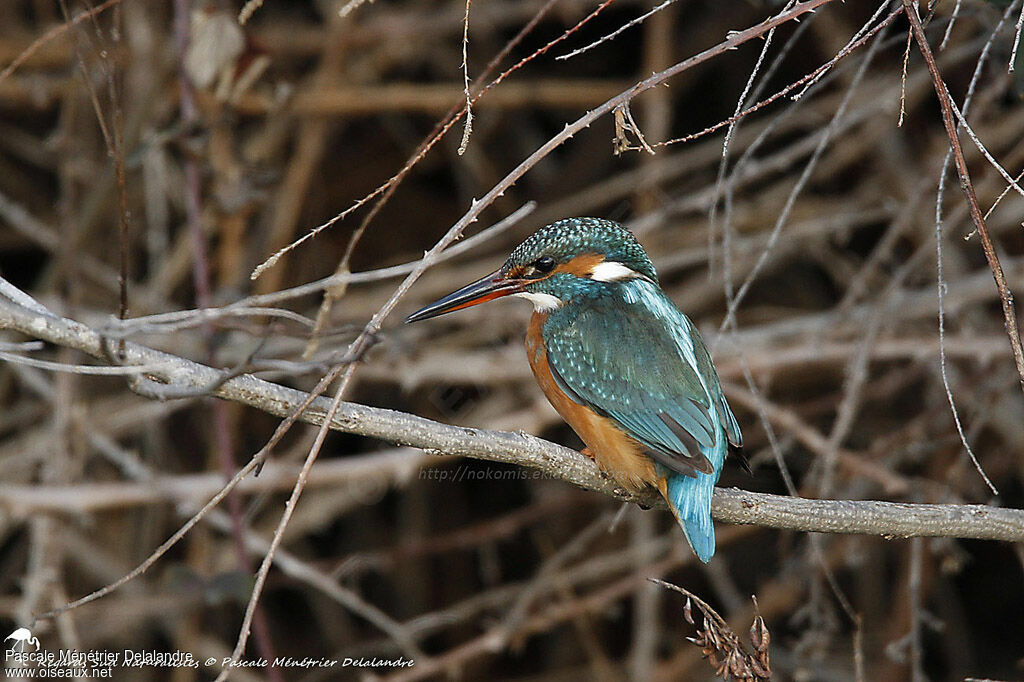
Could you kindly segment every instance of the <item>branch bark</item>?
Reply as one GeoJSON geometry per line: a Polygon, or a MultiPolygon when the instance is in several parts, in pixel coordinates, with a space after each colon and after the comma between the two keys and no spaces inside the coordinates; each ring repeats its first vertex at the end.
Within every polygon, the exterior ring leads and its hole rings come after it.
{"type": "MultiPolygon", "coordinates": [[[[718,521],[808,532],[852,533],[899,537],[928,536],[1024,541],[1024,511],[979,505],[907,504],[876,501],[814,500],[719,488],[714,492],[713,515],[718,521]]],[[[654,490],[635,493],[620,488],[602,474],[593,462],[580,453],[530,435],[448,425],[401,412],[342,401],[330,428],[416,448],[431,454],[468,457],[529,467],[547,475],[621,500],[664,509],[664,503],[654,490]]],[[[146,377],[133,380],[134,385],[153,380],[198,392],[209,389],[213,395],[283,417],[293,414],[308,394],[248,375],[234,377],[224,381],[220,370],[138,344],[125,342],[125,365],[147,365],[146,377]]],[[[29,336],[109,361],[118,345],[91,328],[75,321],[25,307],[0,297],[0,328],[16,330],[29,336]]],[[[331,401],[320,396],[300,418],[311,424],[321,424],[331,401]]]]}

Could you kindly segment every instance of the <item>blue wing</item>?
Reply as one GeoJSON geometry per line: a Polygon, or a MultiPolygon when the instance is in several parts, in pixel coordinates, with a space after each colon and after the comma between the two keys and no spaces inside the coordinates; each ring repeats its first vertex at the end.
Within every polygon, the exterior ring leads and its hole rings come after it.
{"type": "Polygon", "coordinates": [[[693,477],[696,471],[711,475],[722,462],[713,463],[706,453],[724,449],[725,438],[739,446],[740,431],[721,391],[717,376],[697,331],[654,284],[638,280],[580,307],[568,307],[551,312],[543,330],[552,375],[571,399],[608,417],[648,449],[652,458],[669,469],[693,477]]]}

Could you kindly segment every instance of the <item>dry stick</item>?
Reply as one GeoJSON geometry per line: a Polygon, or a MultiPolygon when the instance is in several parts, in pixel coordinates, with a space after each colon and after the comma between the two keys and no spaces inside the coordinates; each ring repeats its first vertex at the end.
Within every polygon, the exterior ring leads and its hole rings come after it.
{"type": "MultiPolygon", "coordinates": [[[[111,103],[113,123],[113,146],[111,150],[114,160],[116,180],[118,189],[119,245],[120,256],[119,261],[118,283],[119,293],[118,318],[122,320],[126,319],[128,314],[129,238],[129,213],[127,201],[125,158],[124,123],[123,109],[121,103],[123,96],[123,75],[119,67],[127,62],[122,36],[124,29],[120,4],[114,10],[113,20],[115,29],[112,33],[112,38],[115,43],[114,53],[117,60],[107,72],[108,92],[111,103]]],[[[123,348],[119,346],[118,354],[123,361],[123,348]]]]}
{"type": "Polygon", "coordinates": [[[242,8],[239,13],[237,20],[240,25],[244,26],[258,10],[262,7],[264,0],[248,0],[242,8]]]}
{"type": "Polygon", "coordinates": [[[467,148],[472,131],[472,124],[473,120],[471,95],[470,90],[470,81],[468,73],[468,45],[469,17],[472,0],[466,0],[465,13],[463,23],[462,54],[462,62],[461,67],[463,72],[465,103],[465,119],[463,136],[457,151],[459,156],[463,156],[467,148]]]}
{"type": "Polygon", "coordinates": [[[209,324],[216,320],[235,317],[252,318],[277,318],[290,321],[307,328],[313,328],[313,321],[301,314],[285,308],[259,307],[249,307],[236,302],[222,307],[212,307],[197,309],[189,309],[130,318],[126,320],[112,320],[98,329],[112,338],[128,337],[133,335],[159,333],[166,334],[209,324]]]}
{"type": "MultiPolygon", "coordinates": [[[[731,291],[731,266],[729,245],[731,230],[732,197],[738,178],[744,179],[747,174],[743,171],[755,153],[775,130],[783,118],[791,114],[797,104],[806,100],[800,98],[792,103],[788,110],[765,126],[754,141],[748,146],[730,173],[724,196],[724,209],[722,247],[723,255],[723,278],[731,291]]],[[[786,45],[766,72],[765,77],[752,95],[755,100],[760,96],[760,92],[773,74],[794,42],[805,29],[810,26],[811,22],[803,22],[789,39],[786,45]]],[[[689,207],[691,198],[669,205],[672,211],[681,210],[683,206],[689,207]]],[[[859,111],[858,117],[847,122],[847,127],[859,122],[865,116],[859,111]]],[[[887,17],[886,21],[890,21],[902,11],[902,7],[887,17]]],[[[810,77],[813,73],[790,85],[789,90],[810,77]]],[[[708,251],[711,254],[713,244],[712,235],[709,234],[708,251]]],[[[778,93],[758,105],[766,103],[782,93],[778,93]]],[[[707,199],[708,204],[715,202],[714,195],[707,199]]],[[[758,164],[773,165],[762,160],[758,164]]],[[[849,47],[858,44],[851,40],[849,47]]],[[[694,136],[704,135],[704,130],[694,136]]],[[[872,34],[882,26],[872,30],[872,34]]],[[[713,260],[711,266],[712,270],[714,266],[713,260]]],[[[870,36],[865,36],[861,41],[870,36]]],[[[746,114],[741,113],[740,117],[746,114]]]]}
{"type": "MultiPolygon", "coordinates": [[[[708,233],[707,238],[709,257],[709,277],[713,276],[714,252],[713,248],[718,229],[717,216],[729,158],[730,142],[743,119],[737,119],[728,125],[723,139],[722,152],[712,196],[708,211],[708,233]]],[[[738,99],[733,116],[740,114],[759,73],[773,40],[775,28],[766,34],[763,45],[754,66],[738,99]]],[[[726,234],[728,225],[723,227],[722,251],[723,277],[726,299],[731,298],[733,292],[731,280],[730,235],[726,234]]],[[[793,2],[786,5],[786,9],[790,8],[793,2]]]]}
{"type": "MultiPolygon", "coordinates": [[[[275,558],[275,562],[282,574],[300,581],[322,592],[353,613],[358,615],[376,627],[396,642],[406,655],[416,659],[424,658],[407,627],[393,619],[377,607],[368,602],[356,592],[339,584],[333,577],[287,551],[279,549],[275,558]]],[[[265,552],[269,543],[263,538],[250,530],[245,530],[244,541],[246,549],[254,554],[265,552]]],[[[228,533],[232,532],[230,518],[219,510],[212,510],[207,521],[211,524],[228,533]]]]}
{"type": "MultiPolygon", "coordinates": [[[[881,43],[882,35],[872,43],[850,86],[845,94],[811,157],[787,198],[786,204],[773,229],[765,249],[735,296],[729,296],[726,316],[722,323],[715,344],[720,339],[726,327],[731,327],[736,332],[735,311],[762,265],[767,259],[779,235],[797,195],[809,178],[843,115],[856,88],[867,69],[876,50],[881,43]]],[[[854,625],[855,662],[860,657],[859,635],[862,627],[860,618],[838,585],[833,573],[827,566],[816,537],[811,536],[810,548],[823,569],[824,575],[834,595],[854,625]]],[[[786,481],[789,494],[795,496],[796,492],[784,461],[771,435],[773,452],[786,481]]],[[[826,472],[831,471],[837,452],[836,447],[830,447],[825,451],[826,472]]],[[[745,376],[752,391],[757,391],[752,377],[745,366],[745,376]]],[[[843,49],[859,43],[855,36],[843,49]]],[[[887,22],[882,22],[876,30],[886,27],[887,22]]],[[[863,37],[869,37],[877,31],[871,31],[863,37]]]]}
{"type": "MultiPolygon", "coordinates": [[[[858,44],[861,40],[878,31],[883,26],[878,26],[874,29],[870,29],[871,25],[875,23],[889,4],[888,0],[880,3],[875,11],[865,23],[854,34],[840,52],[849,48],[850,46],[858,44]]],[[[833,59],[828,62],[816,71],[814,76],[799,93],[794,94],[791,98],[795,101],[801,99],[811,87],[815,85],[826,73],[832,69],[837,60],[833,59]]],[[[901,9],[897,9],[890,12],[890,17],[900,13],[901,9]]]]}
{"type": "MultiPolygon", "coordinates": [[[[257,573],[252,592],[248,601],[237,641],[231,656],[231,663],[223,668],[215,682],[221,682],[227,679],[244,651],[248,637],[259,607],[259,600],[277,550],[283,538],[285,530],[295,509],[311,470],[321,450],[329,428],[329,424],[337,412],[344,390],[352,376],[356,365],[355,361],[345,365],[338,365],[335,371],[328,376],[335,375],[337,368],[344,368],[344,374],[337,390],[309,452],[304,461],[296,481],[257,573]]],[[[368,336],[365,329],[363,334],[350,345],[350,350],[357,349],[368,336]]],[[[412,658],[417,658],[421,653],[413,643],[412,658]]]]}
{"type": "MultiPolygon", "coordinates": [[[[367,2],[367,0],[350,0],[338,10],[338,17],[344,17],[367,2]]],[[[374,0],[368,0],[372,3],[374,0]]]]}
{"type": "MultiPolygon", "coordinates": [[[[773,249],[793,207],[797,196],[808,181],[818,161],[836,130],[845,110],[849,103],[852,91],[848,90],[814,150],[811,157],[787,198],[784,206],[777,219],[768,239],[768,243],[735,295],[729,300],[725,316],[719,326],[714,345],[718,343],[727,327],[734,322],[738,307],[745,298],[757,276],[765,265],[773,249]]],[[[850,53],[887,26],[901,11],[897,10],[888,15],[884,20],[857,40],[849,42],[837,54],[829,64],[850,53]]],[[[863,67],[858,73],[858,79],[863,73],[863,67]]],[[[870,52],[866,60],[870,61],[870,52]]],[[[876,42],[872,49],[880,43],[876,42]]]]}
{"type": "MultiPolygon", "coordinates": [[[[558,571],[548,583],[549,589],[557,585],[573,589],[624,573],[635,573],[644,565],[643,556],[662,556],[670,552],[676,554],[679,564],[693,562],[682,551],[672,552],[677,547],[678,535],[673,531],[655,538],[638,547],[617,548],[604,554],[595,554],[558,571]]],[[[519,598],[527,583],[517,581],[494,587],[432,612],[416,616],[403,623],[419,639],[434,635],[444,628],[467,622],[487,611],[492,613],[496,610],[505,608],[519,598]]],[[[730,546],[737,540],[750,535],[754,528],[725,529],[720,540],[723,545],[730,546]]],[[[377,652],[383,648],[381,642],[367,644],[367,650],[377,652]]]]}
{"type": "Polygon", "coordinates": [[[80,23],[92,18],[113,6],[119,4],[122,0],[109,0],[98,6],[86,11],[46,32],[30,45],[0,73],[0,82],[8,77],[46,43],[56,38],[80,23]]]}
{"type": "MultiPolygon", "coordinates": [[[[942,41],[939,47],[940,50],[944,50],[947,44],[954,26],[958,17],[961,8],[962,0],[956,0],[956,2],[945,33],[942,41]]],[[[910,41],[911,37],[908,31],[908,44],[910,41]]],[[[1011,71],[1012,69],[1012,58],[1011,60],[1011,71]]]]}
{"type": "MultiPolygon", "coordinates": [[[[839,446],[846,438],[856,416],[860,403],[860,392],[866,379],[866,374],[870,356],[870,348],[876,339],[882,322],[882,312],[886,307],[883,303],[872,314],[866,327],[861,346],[848,363],[844,371],[843,397],[840,403],[828,438],[820,489],[822,496],[831,497],[839,446]]],[[[835,116],[826,129],[831,131],[844,114],[854,93],[862,80],[885,34],[881,33],[868,49],[837,109],[835,116]]],[[[818,160],[816,155],[808,163],[808,167],[805,171],[807,178],[818,160]]],[[[892,291],[900,280],[897,276],[886,290],[892,291]]],[[[788,214],[791,204],[788,197],[783,214],[788,214]]],[[[798,190],[799,182],[793,189],[794,195],[798,190]]],[[[828,140],[828,132],[822,142],[828,140]]],[[[900,271],[905,275],[906,268],[900,271]]]]}
{"type": "Polygon", "coordinates": [[[662,10],[676,0],[665,0],[650,10],[646,13],[624,24],[614,31],[591,43],[583,47],[574,50],[568,53],[555,57],[556,61],[564,61],[590,50],[605,42],[612,40],[627,29],[643,22],[651,16],[662,10]]]}
{"type": "MultiPolygon", "coordinates": [[[[104,68],[112,113],[113,131],[109,129],[92,79],[86,66],[84,57],[76,44],[77,62],[93,108],[109,156],[113,159],[118,192],[119,234],[119,267],[117,281],[119,298],[118,309],[118,318],[122,320],[128,316],[128,274],[129,252],[128,233],[129,223],[124,156],[124,130],[123,113],[120,101],[123,85],[118,66],[125,62],[123,43],[120,38],[123,31],[120,4],[115,9],[113,21],[115,29],[112,33],[117,61],[112,68],[104,68]]],[[[69,28],[77,23],[71,16],[66,0],[61,0],[60,4],[65,20],[64,25],[69,28]]],[[[79,15],[83,19],[95,19],[95,13],[79,15]]],[[[118,347],[119,359],[123,361],[123,347],[118,347]]],[[[103,62],[107,61],[106,51],[102,50],[103,62]]]]}
{"type": "Polygon", "coordinates": [[[979,207],[957,132],[948,90],[940,74],[915,6],[912,0],[903,0],[903,4],[918,46],[930,72],[941,108],[943,121],[949,140],[959,178],[969,206],[971,217],[981,238],[984,253],[999,292],[1003,311],[1005,328],[1009,339],[1019,379],[1024,391],[1024,351],[1018,330],[1012,293],[1009,288],[997,254],[987,229],[985,220],[979,207]]]}
{"type": "MultiPolygon", "coordinates": [[[[224,306],[199,309],[189,309],[132,318],[123,322],[115,320],[99,330],[114,339],[135,334],[172,332],[197,326],[227,316],[256,316],[279,317],[312,328],[316,324],[304,316],[290,310],[279,308],[249,307],[252,302],[280,302],[319,292],[335,286],[392,279],[405,275],[412,271],[419,261],[412,261],[402,264],[361,272],[336,274],[298,286],[266,294],[259,294],[240,299],[224,306]]],[[[447,249],[437,263],[444,262],[485,242],[513,226],[536,209],[536,202],[528,202],[519,209],[493,225],[447,249]]],[[[3,289],[0,281],[0,293],[9,294],[3,289]]]]}
{"type": "MultiPolygon", "coordinates": [[[[830,496],[833,483],[839,447],[853,423],[860,401],[861,390],[865,381],[870,349],[874,342],[881,324],[884,307],[880,306],[870,319],[862,345],[846,367],[844,386],[844,396],[837,410],[835,419],[826,446],[820,490],[822,495],[830,496]]],[[[828,566],[818,536],[809,536],[809,545],[834,596],[853,625],[854,665],[858,682],[864,679],[862,668],[863,652],[862,646],[863,620],[839,585],[834,573],[828,566]]],[[[881,46],[885,34],[881,32],[868,49],[861,63],[826,130],[821,144],[827,143],[829,133],[843,116],[853,94],[863,78],[877,50],[881,46]]],[[[788,213],[795,193],[799,191],[802,182],[808,178],[817,162],[819,152],[824,148],[819,145],[787,200],[783,213],[788,213]]],[[[751,281],[749,277],[738,293],[737,299],[751,281]]],[[[904,99],[901,95],[901,113],[904,99]]],[[[731,300],[730,309],[735,305],[731,300]]],[[[879,11],[887,5],[883,4],[879,11]]]]}
{"type": "Polygon", "coordinates": [[[119,365],[109,366],[79,365],[48,361],[24,356],[0,350],[0,360],[11,363],[57,372],[81,375],[104,376],[121,376],[141,374],[161,369],[161,366],[129,366],[119,365]]]}
{"type": "MultiPolygon", "coordinates": [[[[908,30],[902,65],[899,115],[897,123],[897,127],[902,127],[905,116],[905,106],[906,82],[910,53],[912,45],[912,33],[908,30]]],[[[952,21],[949,26],[952,27],[952,21]]]]}
{"type": "MultiPolygon", "coordinates": [[[[940,376],[958,435],[971,462],[993,494],[999,493],[984,471],[971,446],[962,424],[949,380],[947,368],[947,355],[945,335],[945,288],[942,238],[942,205],[948,168],[953,153],[951,148],[946,153],[940,173],[936,195],[935,216],[936,283],[937,295],[940,376]]],[[[963,110],[965,114],[969,109],[985,63],[995,39],[1019,0],[1015,0],[1007,8],[986,42],[980,54],[964,100],[963,110]]],[[[961,115],[961,121],[966,127],[966,120],[961,115]]]]}
{"type": "MultiPolygon", "coordinates": [[[[664,576],[670,571],[694,562],[695,558],[687,551],[675,551],[658,562],[648,566],[642,576],[634,571],[594,591],[573,600],[548,604],[525,622],[516,634],[516,641],[520,642],[534,634],[546,631],[580,613],[607,614],[611,604],[632,594],[651,577],[664,576]]],[[[503,651],[508,644],[503,632],[497,626],[463,644],[458,645],[435,658],[418,663],[413,667],[384,678],[389,682],[403,682],[436,677],[441,674],[455,675],[460,667],[474,659],[503,651]]],[[[600,557],[574,565],[563,579],[570,584],[576,582],[577,575],[582,572],[600,574],[595,565],[603,561],[600,557]]],[[[723,543],[736,542],[746,535],[742,529],[727,529],[721,539],[723,543]]],[[[770,599],[772,592],[765,591],[766,611],[771,610],[778,614],[780,601],[770,599]]],[[[766,585],[765,590],[777,590],[777,583],[766,585]]],[[[637,565],[634,557],[624,568],[637,565]]],[[[667,679],[689,679],[670,674],[667,679]]],[[[440,612],[438,619],[447,614],[440,612]]]]}
{"type": "MultiPolygon", "coordinates": [[[[692,141],[714,132],[769,105],[798,87],[820,77],[839,61],[850,54],[864,44],[875,34],[890,23],[903,12],[901,8],[893,11],[884,19],[867,33],[846,45],[830,60],[813,71],[786,86],[771,96],[749,107],[738,114],[723,120],[698,132],[681,137],[655,143],[652,147],[662,147],[692,141]]],[[[795,12],[800,10],[806,2],[797,6],[795,12]]],[[[772,28],[781,24],[775,22],[772,28]]]]}
{"type": "Polygon", "coordinates": [[[953,112],[960,124],[978,149],[989,163],[1008,183],[1008,188],[1015,189],[1019,195],[1024,196],[1024,189],[1017,182],[994,157],[988,149],[982,142],[973,128],[966,120],[963,114],[950,96],[950,105],[953,112]]]}
{"type": "MultiPolygon", "coordinates": [[[[717,212],[719,203],[723,203],[723,215],[721,227],[721,256],[723,288],[727,300],[732,300],[734,292],[732,281],[732,225],[733,196],[738,176],[741,170],[779,122],[789,114],[784,112],[762,130],[731,170],[723,197],[722,189],[726,176],[731,140],[744,116],[742,109],[748,97],[756,101],[792,48],[811,24],[811,20],[802,23],[792,34],[751,94],[749,94],[772,40],[774,30],[768,33],[759,58],[737,103],[732,122],[728,125],[722,145],[722,154],[715,185],[709,204],[707,245],[708,257],[708,276],[710,280],[715,274],[714,244],[718,231],[717,212]]],[[[790,112],[795,108],[795,99],[790,112]]]]}
{"type": "Polygon", "coordinates": [[[909,605],[911,623],[910,628],[910,657],[912,682],[923,682],[928,679],[925,675],[922,663],[922,646],[924,619],[922,614],[923,608],[921,601],[922,568],[924,548],[924,540],[915,537],[910,543],[910,562],[908,582],[909,605]]]}
{"type": "Polygon", "coordinates": [[[902,283],[920,263],[927,252],[926,245],[921,245],[895,273],[879,296],[880,300],[868,317],[862,338],[851,354],[844,369],[843,396],[836,410],[836,416],[830,433],[825,445],[824,468],[819,490],[821,495],[827,497],[831,495],[835,477],[835,466],[839,458],[839,449],[851,430],[863,399],[863,394],[868,379],[867,372],[873,349],[877,346],[883,325],[893,319],[902,283]]]}
{"type": "MultiPolygon", "coordinates": [[[[991,207],[986,212],[984,217],[987,220],[998,205],[1009,192],[1011,188],[1011,185],[1007,185],[993,203],[991,207]]],[[[1019,183],[1024,179],[1024,169],[1014,180],[1019,183]]]]}
{"type": "Polygon", "coordinates": [[[1013,48],[1009,59],[1008,70],[1011,73],[1015,71],[1015,65],[1016,57],[1020,42],[1021,41],[1022,29],[1024,29],[1024,7],[1022,7],[1020,15],[1015,25],[1015,35],[1013,48]]]}
{"type": "MultiPolygon", "coordinates": [[[[855,533],[897,537],[955,537],[999,540],[1024,542],[1024,511],[983,505],[909,504],[874,501],[827,500],[805,499],[728,489],[716,489],[712,515],[719,521],[809,532],[855,533]]],[[[440,455],[460,456],[531,467],[549,476],[626,501],[667,509],[659,495],[654,491],[628,492],[603,475],[592,461],[574,450],[525,434],[447,425],[405,413],[342,401],[330,425],[334,430],[366,436],[440,455]]],[[[93,329],[74,321],[53,315],[43,315],[0,298],[0,328],[12,329],[60,346],[76,349],[98,358],[106,358],[108,341],[93,329]]],[[[230,379],[215,390],[214,395],[273,414],[293,418],[303,402],[311,403],[300,420],[320,425],[331,401],[247,375],[230,379]]],[[[166,369],[151,373],[158,379],[182,387],[208,385],[220,376],[220,370],[128,341],[126,348],[127,364],[166,365],[166,369]]],[[[254,457],[205,508],[210,508],[257,465],[254,457]]],[[[174,534],[179,538],[187,529],[174,534]]]]}
{"type": "MultiPolygon", "coordinates": [[[[15,518],[23,520],[37,514],[61,514],[72,516],[142,506],[171,504],[183,508],[192,508],[223,488],[224,479],[220,472],[181,474],[160,473],[125,455],[130,461],[114,461],[130,480],[75,484],[0,484],[0,508],[15,518]]],[[[397,486],[413,472],[438,464],[422,453],[403,448],[390,448],[376,451],[370,454],[350,456],[319,463],[310,479],[310,485],[344,491],[348,495],[348,485],[376,487],[376,481],[386,481],[389,486],[397,486]]],[[[236,489],[241,494],[252,496],[290,490],[299,471],[298,466],[270,461],[259,476],[243,480],[236,489]]],[[[99,450],[120,449],[106,433],[90,432],[87,437],[99,450]]]]}
{"type": "MultiPolygon", "coordinates": [[[[202,310],[212,303],[209,251],[202,218],[202,184],[198,162],[193,156],[187,156],[184,160],[185,207],[186,223],[192,249],[192,277],[196,306],[202,310]]],[[[173,35],[178,54],[177,75],[180,98],[179,115],[186,128],[199,119],[199,113],[194,90],[184,61],[191,41],[191,2],[187,0],[174,0],[173,35]]],[[[215,451],[217,461],[225,477],[230,480],[235,457],[227,405],[219,403],[213,405],[211,424],[213,432],[210,444],[215,451]]],[[[244,544],[244,515],[240,498],[229,494],[226,498],[233,525],[236,555],[239,569],[247,573],[252,570],[244,544]]],[[[260,609],[255,615],[256,642],[259,653],[264,658],[274,660],[274,647],[265,613],[260,609]]],[[[213,358],[213,325],[207,324],[201,329],[208,360],[213,358]]],[[[282,682],[281,671],[273,666],[266,672],[269,682],[282,682]]],[[[121,339],[118,348],[119,358],[123,361],[125,340],[121,339]]],[[[126,289],[122,289],[122,295],[126,295],[126,289]]]]}
{"type": "MultiPolygon", "coordinates": [[[[722,188],[725,180],[731,141],[743,119],[739,118],[727,128],[723,141],[721,158],[708,213],[708,225],[707,246],[709,279],[715,274],[714,243],[718,232],[717,213],[718,203],[723,202],[723,214],[721,226],[721,254],[723,289],[727,301],[732,300],[734,293],[732,278],[732,223],[733,199],[738,176],[755,151],[787,113],[783,112],[757,136],[729,173],[723,197],[722,188]]],[[[812,24],[811,20],[802,23],[792,34],[768,68],[760,83],[749,93],[772,41],[774,29],[767,34],[762,51],[737,104],[734,116],[738,116],[748,97],[757,101],[774,74],[787,57],[791,48],[797,43],[802,35],[812,24]]],[[[760,400],[757,400],[757,410],[787,489],[791,491],[795,488],[779,449],[771,425],[767,420],[760,400]]],[[[745,357],[741,357],[741,364],[752,393],[758,393],[745,357]]],[[[733,326],[732,333],[734,338],[738,330],[733,326]]],[[[795,100],[789,111],[798,105],[795,100]]]]}
{"type": "Polygon", "coordinates": [[[545,560],[535,575],[523,588],[512,606],[506,610],[506,614],[498,627],[505,633],[507,639],[520,628],[540,594],[549,587],[553,575],[571,561],[581,555],[599,535],[607,532],[608,525],[612,518],[612,514],[606,512],[592,521],[582,530],[545,560]]]}

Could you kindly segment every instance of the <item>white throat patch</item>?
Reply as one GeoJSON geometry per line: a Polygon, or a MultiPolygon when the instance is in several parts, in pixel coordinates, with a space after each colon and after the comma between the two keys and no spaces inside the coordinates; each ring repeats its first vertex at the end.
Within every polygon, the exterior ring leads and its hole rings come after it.
{"type": "Polygon", "coordinates": [[[532,302],[536,312],[549,312],[561,306],[563,301],[556,296],[545,293],[519,292],[511,295],[527,299],[532,302]]]}
{"type": "Polygon", "coordinates": [[[590,276],[591,279],[602,282],[612,282],[640,278],[646,279],[643,275],[628,267],[620,263],[612,261],[603,261],[594,266],[590,276]]]}

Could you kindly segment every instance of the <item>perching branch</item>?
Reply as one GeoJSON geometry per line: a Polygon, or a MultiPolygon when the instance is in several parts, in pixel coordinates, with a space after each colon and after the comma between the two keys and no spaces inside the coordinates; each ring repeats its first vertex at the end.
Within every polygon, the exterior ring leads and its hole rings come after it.
{"type": "MultiPolygon", "coordinates": [[[[854,533],[899,537],[926,536],[1024,541],[1024,511],[978,505],[908,504],[873,501],[815,500],[716,488],[712,514],[718,521],[808,532],[854,533]]],[[[342,401],[333,419],[333,429],[421,449],[432,454],[468,457],[525,466],[586,489],[647,506],[664,508],[664,503],[654,491],[633,495],[602,475],[594,463],[577,452],[530,435],[448,425],[401,412],[342,401]]],[[[146,365],[146,377],[184,389],[214,386],[213,395],[279,416],[292,415],[308,394],[244,374],[217,385],[222,373],[217,369],[134,343],[125,343],[125,365],[146,365]]],[[[0,328],[16,330],[33,337],[108,361],[116,344],[83,324],[54,315],[40,313],[0,297],[0,328]]],[[[300,419],[313,424],[321,423],[331,401],[322,397],[316,399],[300,419]]]]}

